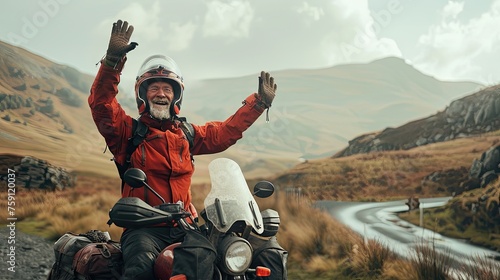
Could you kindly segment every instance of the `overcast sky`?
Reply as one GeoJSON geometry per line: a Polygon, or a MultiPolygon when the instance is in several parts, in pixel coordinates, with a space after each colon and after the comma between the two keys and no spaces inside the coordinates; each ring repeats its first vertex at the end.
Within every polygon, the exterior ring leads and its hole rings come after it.
{"type": "Polygon", "coordinates": [[[421,71],[442,80],[464,80],[480,82],[487,85],[500,83],[500,0],[458,0],[454,1],[436,0],[275,0],[211,0],[143,1],[121,0],[105,1],[40,0],[36,1],[7,1],[3,3],[0,19],[0,40],[19,46],[58,63],[69,65],[93,76],[97,70],[95,65],[106,51],[112,23],[118,19],[126,20],[136,28],[131,40],[140,44],[130,55],[122,78],[133,79],[142,61],[149,55],[160,53],[170,56],[179,64],[186,82],[197,79],[240,76],[257,73],[261,70],[274,70],[322,68],[340,64],[370,61],[387,56],[401,57],[421,71]]]}

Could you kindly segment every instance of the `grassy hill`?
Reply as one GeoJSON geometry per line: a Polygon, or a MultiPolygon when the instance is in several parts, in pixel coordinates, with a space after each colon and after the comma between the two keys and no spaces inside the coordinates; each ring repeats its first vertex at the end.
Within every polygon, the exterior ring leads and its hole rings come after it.
{"type": "Polygon", "coordinates": [[[340,158],[331,158],[312,160],[297,165],[293,168],[276,176],[273,180],[284,187],[302,188],[303,194],[311,200],[331,199],[348,201],[367,200],[375,200],[379,201],[391,198],[405,199],[413,195],[421,197],[442,196],[451,196],[451,191],[438,185],[428,186],[422,184],[422,180],[428,175],[436,171],[465,168],[467,173],[474,159],[479,158],[483,152],[500,141],[500,132],[487,135],[458,139],[451,141],[431,144],[404,151],[388,151],[354,155],[340,158]]]}
{"type": "Polygon", "coordinates": [[[108,165],[109,157],[102,154],[105,146],[104,142],[97,132],[90,116],[90,111],[86,105],[86,100],[90,86],[92,82],[92,77],[80,73],[74,69],[53,63],[43,58],[23,50],[0,42],[0,93],[7,96],[1,101],[7,103],[0,114],[2,118],[0,122],[0,153],[13,153],[21,155],[32,155],[49,161],[57,165],[76,170],[89,171],[99,170],[103,174],[113,174],[108,165]],[[16,108],[4,100],[12,96],[24,102],[16,108]],[[31,99],[31,103],[25,102],[31,99]]]}

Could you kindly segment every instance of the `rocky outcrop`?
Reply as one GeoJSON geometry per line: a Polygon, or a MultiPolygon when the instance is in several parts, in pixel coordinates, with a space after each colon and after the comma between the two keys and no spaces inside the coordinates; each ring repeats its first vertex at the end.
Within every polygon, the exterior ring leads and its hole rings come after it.
{"type": "Polygon", "coordinates": [[[405,150],[432,143],[447,141],[459,138],[476,135],[500,129],[500,85],[485,89],[469,96],[453,101],[445,110],[427,118],[411,122],[397,128],[388,128],[380,132],[366,134],[349,141],[349,146],[335,155],[334,157],[341,157],[355,154],[372,152],[376,151],[399,150],[405,150]]]}
{"type": "Polygon", "coordinates": [[[469,169],[463,167],[452,169],[435,171],[423,178],[421,182],[421,187],[430,187],[435,189],[448,195],[456,196],[468,191],[480,188],[485,188],[496,181],[500,174],[500,146],[493,146],[483,153],[480,158],[473,161],[469,169]]]}
{"type": "MultiPolygon", "coordinates": [[[[469,170],[465,167],[461,167],[457,168],[445,170],[440,170],[433,172],[426,176],[421,180],[421,188],[430,188],[436,191],[445,195],[450,195],[454,196],[462,193],[470,186],[464,183],[471,181],[469,177],[469,170]]],[[[473,188],[477,188],[476,186],[473,188]]]]}
{"type": "MultiPolygon", "coordinates": [[[[483,153],[480,158],[474,160],[469,169],[462,167],[460,168],[434,172],[425,177],[422,181],[422,187],[429,187],[440,188],[447,193],[455,197],[450,201],[446,207],[449,210],[451,219],[454,223],[457,229],[462,232],[472,232],[479,231],[489,233],[491,239],[495,236],[500,236],[500,183],[498,179],[500,172],[500,146],[493,146],[483,153]]],[[[476,239],[469,236],[473,242],[481,244],[485,241],[480,238],[476,239]]],[[[500,248],[496,247],[491,249],[500,250],[500,248]]],[[[491,246],[491,241],[487,243],[491,246]]]]}
{"type": "MultiPolygon", "coordinates": [[[[465,192],[451,201],[449,206],[458,225],[463,231],[472,226],[476,229],[495,234],[500,234],[500,186],[498,179],[500,172],[500,146],[493,146],[481,155],[481,158],[474,161],[469,171],[469,180],[462,182],[463,191],[480,188],[480,191],[470,192],[465,192]]],[[[493,248],[498,250],[499,248],[493,248]]]]}
{"type": "MultiPolygon", "coordinates": [[[[15,184],[16,188],[31,189],[58,190],[62,190],[69,187],[73,187],[76,182],[76,176],[72,174],[63,168],[55,166],[44,160],[39,159],[29,156],[25,156],[20,161],[5,168],[1,171],[5,171],[9,168],[15,171],[15,184]]],[[[0,161],[7,161],[12,157],[7,155],[0,155],[0,161]]],[[[0,174],[0,181],[7,182],[8,176],[7,174],[0,174]]],[[[10,163],[14,163],[11,159],[10,163]]]]}
{"type": "Polygon", "coordinates": [[[498,179],[500,172],[500,146],[493,146],[482,154],[480,158],[474,160],[469,171],[469,180],[464,182],[463,183],[464,191],[472,190],[478,188],[484,188],[490,184],[498,179]]]}

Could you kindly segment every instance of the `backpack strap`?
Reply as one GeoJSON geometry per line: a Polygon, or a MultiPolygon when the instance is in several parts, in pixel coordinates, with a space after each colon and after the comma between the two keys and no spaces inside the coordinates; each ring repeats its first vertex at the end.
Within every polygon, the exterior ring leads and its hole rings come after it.
{"type": "Polygon", "coordinates": [[[145,139],[148,132],[148,127],[137,119],[132,119],[132,128],[133,134],[128,140],[126,151],[126,159],[124,164],[122,165],[114,161],[117,167],[120,178],[122,179],[121,190],[123,192],[124,185],[123,176],[125,172],[130,166],[130,159],[132,154],[139,145],[145,139]]]}
{"type": "Polygon", "coordinates": [[[130,165],[130,159],[132,154],[138,146],[139,144],[143,142],[146,137],[147,134],[149,129],[148,128],[144,123],[136,119],[133,119],[133,135],[129,140],[129,141],[126,152],[126,163],[130,165]]]}
{"type": "Polygon", "coordinates": [[[186,118],[184,117],[178,117],[176,120],[180,122],[179,126],[183,132],[189,144],[190,156],[191,162],[194,162],[194,157],[191,151],[194,145],[195,132],[194,128],[191,123],[187,122],[186,118]]]}
{"type": "Polygon", "coordinates": [[[190,150],[192,149],[194,144],[195,132],[194,128],[191,123],[187,122],[186,119],[187,118],[179,118],[180,122],[180,124],[179,126],[185,135],[187,140],[188,140],[190,150]]]}

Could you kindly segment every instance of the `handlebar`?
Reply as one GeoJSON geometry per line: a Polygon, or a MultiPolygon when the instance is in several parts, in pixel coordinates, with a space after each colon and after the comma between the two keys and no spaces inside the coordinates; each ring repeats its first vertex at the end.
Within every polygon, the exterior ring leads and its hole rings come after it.
{"type": "Polygon", "coordinates": [[[178,204],[173,204],[169,203],[163,204],[153,207],[140,199],[135,197],[128,197],[126,198],[121,198],[112,208],[109,213],[110,219],[108,222],[109,225],[113,223],[119,227],[128,228],[134,228],[150,226],[167,222],[178,222],[186,218],[191,216],[191,214],[185,210],[178,204]]]}

